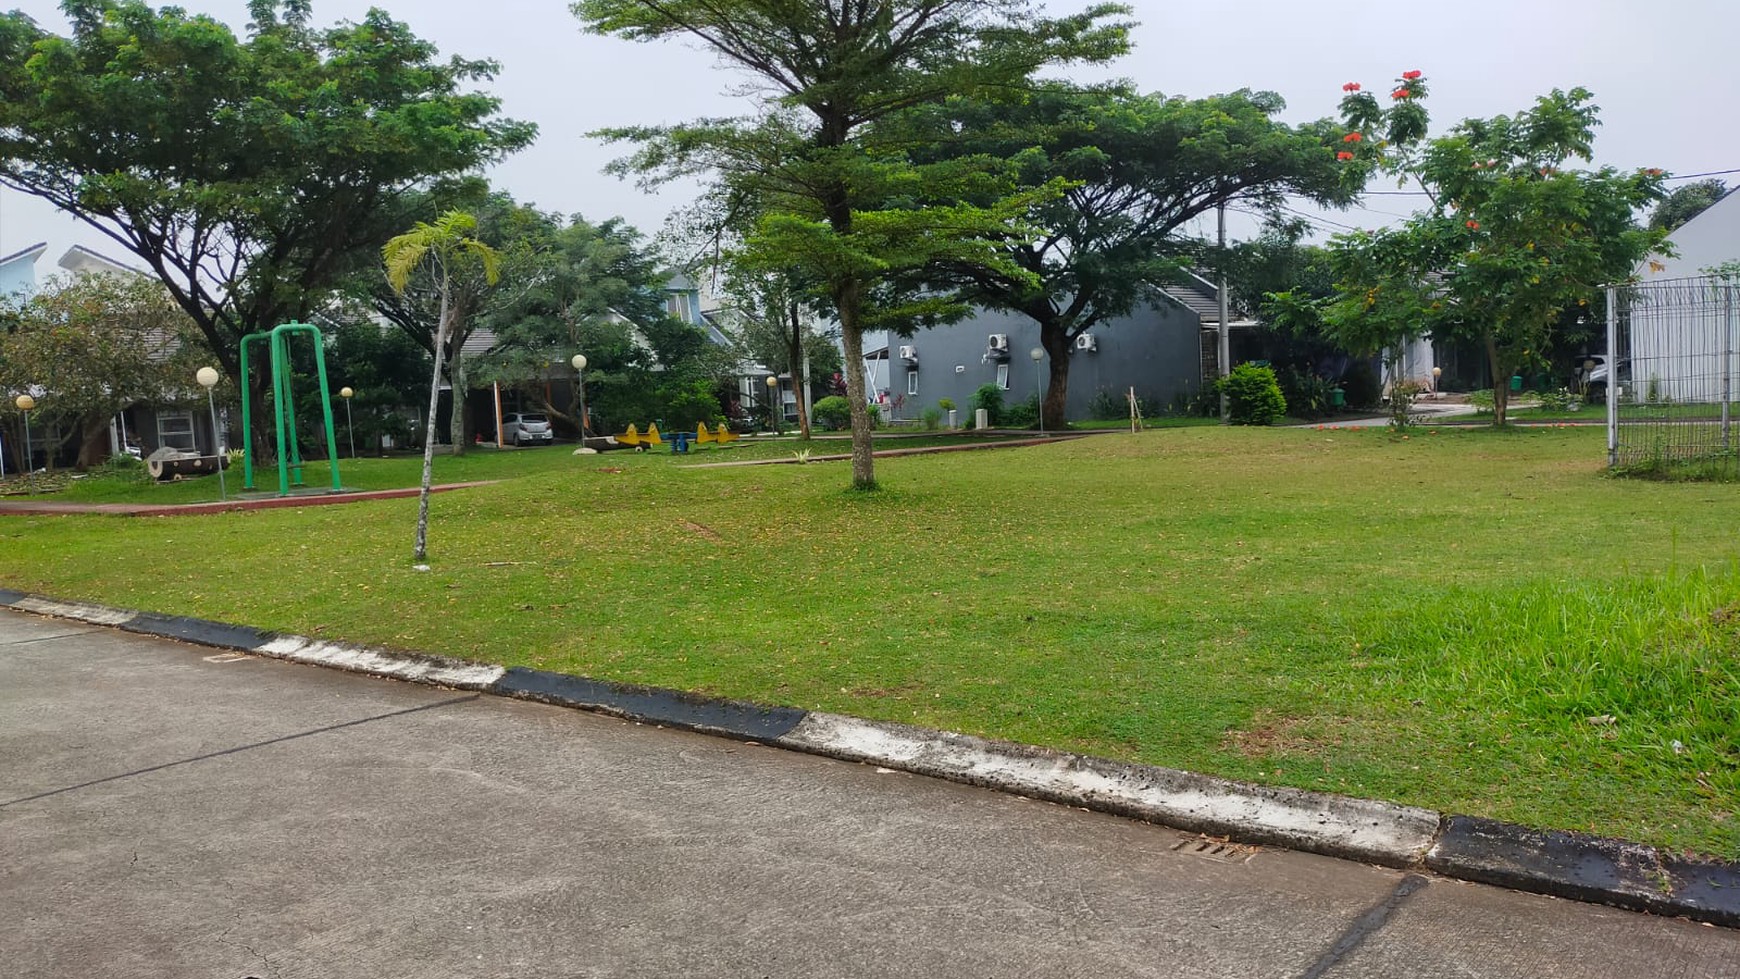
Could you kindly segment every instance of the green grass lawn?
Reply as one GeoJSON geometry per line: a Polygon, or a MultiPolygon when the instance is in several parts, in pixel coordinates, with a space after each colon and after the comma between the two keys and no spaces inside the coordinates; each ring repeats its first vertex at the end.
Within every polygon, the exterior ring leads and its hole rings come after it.
{"type": "Polygon", "coordinates": [[[927,725],[1272,783],[1353,794],[1740,857],[1740,543],[1734,487],[1608,479],[1600,429],[1443,430],[1401,438],[1382,431],[1183,429],[1089,438],[1039,447],[878,460],[879,493],[850,493],[844,463],[698,470],[667,454],[573,456],[561,448],[438,460],[438,479],[504,478],[502,483],[434,498],[430,574],[409,570],[415,500],[175,519],[0,517],[0,585],[47,594],[927,725]]]}

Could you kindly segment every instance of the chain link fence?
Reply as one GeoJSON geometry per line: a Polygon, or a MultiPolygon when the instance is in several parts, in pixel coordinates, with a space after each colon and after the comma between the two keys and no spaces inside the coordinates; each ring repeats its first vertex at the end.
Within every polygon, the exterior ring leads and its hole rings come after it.
{"type": "Polygon", "coordinates": [[[1608,287],[1607,353],[1585,359],[1579,377],[1590,399],[1605,396],[1607,405],[1609,464],[1619,471],[1674,478],[1740,479],[1740,457],[1735,442],[1736,376],[1740,371],[1740,283],[1733,277],[1712,275],[1608,287]]]}

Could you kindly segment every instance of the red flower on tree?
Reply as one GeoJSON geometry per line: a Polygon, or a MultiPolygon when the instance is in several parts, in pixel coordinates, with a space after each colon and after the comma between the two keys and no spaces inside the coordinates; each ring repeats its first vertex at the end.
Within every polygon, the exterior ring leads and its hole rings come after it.
{"type": "Polygon", "coordinates": [[[1360,91],[1361,87],[1360,83],[1354,82],[1350,82],[1343,85],[1344,92],[1356,92],[1360,91]]]}
{"type": "Polygon", "coordinates": [[[1466,221],[1466,227],[1471,230],[1478,230],[1480,226],[1476,220],[1469,219],[1471,220],[1466,221]]]}
{"type": "Polygon", "coordinates": [[[1655,177],[1659,177],[1663,175],[1664,171],[1660,168],[1650,168],[1645,171],[1648,176],[1655,177]]]}
{"type": "Polygon", "coordinates": [[[1361,134],[1357,132],[1351,132],[1346,135],[1343,138],[1344,143],[1356,143],[1362,141],[1363,138],[1361,134]]]}
{"type": "Polygon", "coordinates": [[[1405,80],[1414,80],[1422,77],[1422,72],[1418,70],[1403,72],[1402,78],[1405,80]]]}
{"type": "Polygon", "coordinates": [[[1408,90],[1404,88],[1393,91],[1391,94],[1392,99],[1398,100],[1407,98],[1410,94],[1408,90]]]}
{"type": "Polygon", "coordinates": [[[1337,160],[1344,161],[1351,160],[1355,157],[1353,153],[1346,151],[1341,151],[1336,154],[1337,160]]]}

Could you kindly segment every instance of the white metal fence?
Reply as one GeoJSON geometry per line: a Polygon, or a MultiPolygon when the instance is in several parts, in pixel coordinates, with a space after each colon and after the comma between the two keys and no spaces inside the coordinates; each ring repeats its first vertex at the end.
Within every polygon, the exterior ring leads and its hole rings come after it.
{"type": "Polygon", "coordinates": [[[1724,478],[1740,477],[1740,461],[1733,429],[1740,359],[1739,283],[1732,277],[1712,275],[1608,287],[1608,352],[1585,362],[1583,377],[1593,397],[1597,387],[1604,389],[1608,410],[1609,463],[1617,468],[1662,474],[1724,478]]]}

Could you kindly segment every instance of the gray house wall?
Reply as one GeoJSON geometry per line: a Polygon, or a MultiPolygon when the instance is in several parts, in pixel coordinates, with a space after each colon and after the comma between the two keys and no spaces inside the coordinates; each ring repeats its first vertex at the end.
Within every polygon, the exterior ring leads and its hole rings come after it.
{"type": "MultiPolygon", "coordinates": [[[[1009,383],[1004,403],[1017,404],[1032,398],[1050,369],[1045,361],[1036,368],[1029,352],[1039,345],[1039,324],[1024,315],[986,310],[974,318],[958,324],[921,331],[908,339],[890,338],[887,388],[890,418],[917,418],[944,397],[955,401],[962,425],[971,425],[970,398],[978,387],[996,382],[998,361],[987,356],[988,336],[1000,333],[1009,335],[1009,383]],[[918,362],[915,368],[900,357],[901,346],[915,347],[918,362]],[[910,373],[918,374],[916,395],[908,395],[910,373]]],[[[1072,350],[1066,416],[1070,420],[1086,419],[1096,395],[1103,389],[1119,399],[1132,386],[1138,395],[1167,405],[1179,394],[1193,394],[1201,385],[1199,316],[1162,298],[1158,307],[1140,308],[1128,316],[1109,321],[1089,331],[1097,340],[1096,351],[1072,350]]]]}

